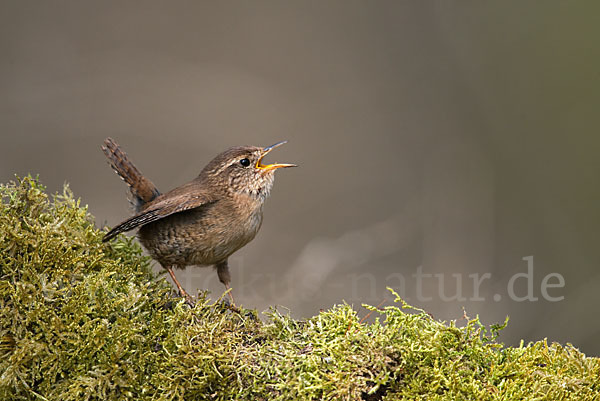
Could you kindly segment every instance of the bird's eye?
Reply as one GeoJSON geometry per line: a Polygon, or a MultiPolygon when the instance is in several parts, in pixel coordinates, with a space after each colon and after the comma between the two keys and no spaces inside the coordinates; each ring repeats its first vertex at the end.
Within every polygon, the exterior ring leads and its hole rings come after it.
{"type": "Polygon", "coordinates": [[[248,167],[250,164],[250,162],[248,158],[244,158],[240,160],[240,164],[245,167],[248,167]]]}

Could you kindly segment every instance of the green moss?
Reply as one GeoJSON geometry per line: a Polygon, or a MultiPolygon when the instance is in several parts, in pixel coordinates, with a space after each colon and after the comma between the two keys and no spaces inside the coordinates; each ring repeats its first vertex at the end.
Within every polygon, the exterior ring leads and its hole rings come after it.
{"type": "Polygon", "coordinates": [[[339,305],[306,321],[295,320],[272,309],[264,323],[257,319],[255,311],[234,312],[200,294],[197,305],[192,309],[173,294],[168,282],[152,273],[149,262],[136,242],[123,236],[107,245],[101,242],[103,234],[68,189],[50,200],[37,180],[27,177],[0,187],[2,199],[0,218],[0,400],[107,400],[132,399],[179,400],[293,400],[394,400],[409,399],[504,400],[523,399],[556,400],[591,400],[600,398],[600,359],[586,357],[573,346],[538,342],[516,348],[504,347],[494,341],[498,326],[487,330],[474,318],[464,327],[434,320],[426,312],[407,306],[397,295],[395,305],[382,308],[364,306],[377,316],[375,323],[363,323],[350,305],[339,305]]]}

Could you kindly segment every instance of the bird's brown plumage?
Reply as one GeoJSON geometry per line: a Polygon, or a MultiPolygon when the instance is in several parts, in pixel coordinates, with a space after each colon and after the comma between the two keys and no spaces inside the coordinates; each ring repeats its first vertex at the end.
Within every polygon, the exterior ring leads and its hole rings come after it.
{"type": "Polygon", "coordinates": [[[115,142],[107,137],[103,149],[113,168],[129,186],[137,211],[135,215],[116,226],[105,235],[103,241],[108,241],[120,233],[139,227],[138,237],[153,258],[169,271],[182,295],[187,295],[174,276],[173,267],[183,268],[189,265],[215,265],[219,278],[228,289],[230,278],[227,262],[229,256],[252,240],[257,233],[262,223],[263,204],[272,187],[275,168],[294,166],[287,164],[262,165],[261,161],[265,154],[280,144],[265,148],[249,146],[231,148],[220,154],[207,164],[198,177],[188,183],[163,194],[148,180],[144,177],[115,142]]]}
{"type": "Polygon", "coordinates": [[[102,149],[109,161],[109,163],[113,169],[129,187],[132,196],[130,200],[137,212],[144,204],[148,203],[161,194],[154,184],[143,175],[128,158],[127,155],[113,139],[109,137],[104,142],[102,149]]]}

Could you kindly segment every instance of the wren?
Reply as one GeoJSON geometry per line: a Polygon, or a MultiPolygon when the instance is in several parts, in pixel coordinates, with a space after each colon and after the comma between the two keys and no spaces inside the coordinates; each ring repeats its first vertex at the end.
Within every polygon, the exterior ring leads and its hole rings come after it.
{"type": "Polygon", "coordinates": [[[117,143],[112,138],[107,138],[102,148],[115,172],[129,185],[130,199],[135,211],[135,215],[119,224],[104,235],[103,242],[109,241],[120,233],[139,228],[138,239],[151,256],[169,273],[181,296],[191,303],[191,298],[176,278],[173,269],[189,266],[214,266],[220,280],[228,291],[233,303],[230,287],[231,280],[228,263],[228,257],[254,239],[263,222],[263,205],[273,186],[274,174],[277,169],[297,166],[283,163],[263,164],[262,160],[270,151],[285,143],[285,141],[266,147],[245,146],[233,147],[221,153],[206,165],[197,177],[191,181],[163,194],[137,169],[117,143]]]}

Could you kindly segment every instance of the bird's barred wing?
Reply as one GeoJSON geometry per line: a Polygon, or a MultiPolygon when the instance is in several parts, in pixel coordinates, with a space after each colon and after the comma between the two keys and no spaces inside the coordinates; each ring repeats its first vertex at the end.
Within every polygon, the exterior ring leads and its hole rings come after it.
{"type": "Polygon", "coordinates": [[[153,202],[143,211],[119,224],[108,232],[104,237],[102,241],[104,242],[108,241],[120,233],[125,232],[176,213],[200,207],[215,202],[213,198],[204,194],[198,193],[190,193],[186,194],[182,194],[172,197],[158,198],[153,202]]]}

